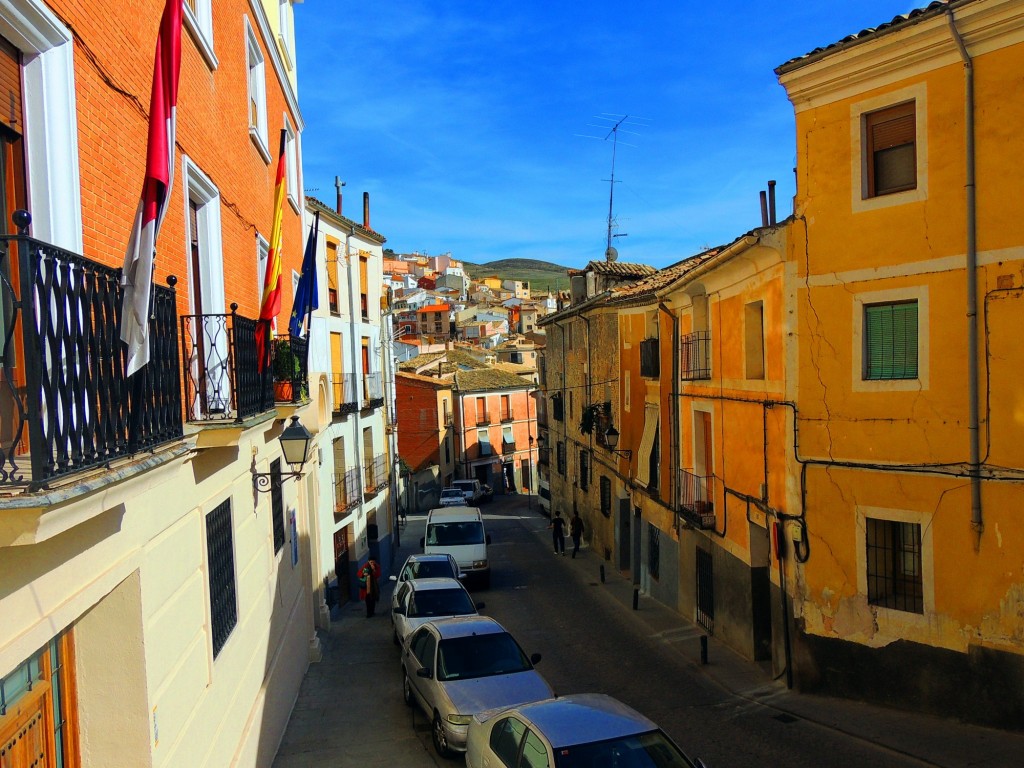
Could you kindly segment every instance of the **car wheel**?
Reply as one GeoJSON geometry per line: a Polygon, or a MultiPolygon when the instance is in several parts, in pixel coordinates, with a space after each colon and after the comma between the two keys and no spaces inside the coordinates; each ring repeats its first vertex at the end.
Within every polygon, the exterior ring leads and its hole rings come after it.
{"type": "Polygon", "coordinates": [[[403,698],[404,702],[407,706],[412,707],[414,703],[414,698],[410,681],[407,674],[403,673],[403,698]]]}
{"type": "Polygon", "coordinates": [[[432,730],[432,736],[433,744],[438,755],[443,758],[447,759],[452,757],[453,753],[448,747],[447,737],[445,733],[441,719],[438,713],[435,712],[432,730]]]}

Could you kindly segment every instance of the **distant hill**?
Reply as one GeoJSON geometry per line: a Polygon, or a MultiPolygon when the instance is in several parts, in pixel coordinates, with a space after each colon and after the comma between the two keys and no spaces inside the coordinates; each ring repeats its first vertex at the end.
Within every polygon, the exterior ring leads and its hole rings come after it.
{"type": "Polygon", "coordinates": [[[463,262],[464,269],[470,277],[477,279],[495,274],[504,280],[516,280],[528,283],[533,292],[547,291],[568,290],[569,282],[565,267],[553,263],[530,259],[504,259],[481,264],[463,262]]]}

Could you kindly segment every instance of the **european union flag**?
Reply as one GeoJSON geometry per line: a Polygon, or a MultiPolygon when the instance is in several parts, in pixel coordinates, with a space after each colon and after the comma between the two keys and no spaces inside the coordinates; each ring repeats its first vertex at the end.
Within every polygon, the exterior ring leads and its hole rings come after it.
{"type": "Polygon", "coordinates": [[[289,333],[293,336],[302,336],[304,322],[314,309],[318,308],[318,291],[316,261],[316,246],[318,234],[319,210],[314,215],[313,225],[310,230],[305,249],[300,278],[296,290],[295,297],[289,323],[289,333]]]}

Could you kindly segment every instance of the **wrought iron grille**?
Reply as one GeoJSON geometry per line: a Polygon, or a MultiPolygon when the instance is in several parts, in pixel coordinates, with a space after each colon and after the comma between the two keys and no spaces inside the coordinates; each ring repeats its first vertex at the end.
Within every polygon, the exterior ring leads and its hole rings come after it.
{"type": "Polygon", "coordinates": [[[374,460],[365,467],[364,486],[364,495],[369,496],[375,494],[388,485],[388,477],[386,457],[382,454],[375,457],[374,460]]]}
{"type": "Polygon", "coordinates": [[[715,529],[716,519],[714,505],[716,479],[714,475],[698,476],[686,470],[679,469],[680,503],[679,512],[682,517],[693,525],[701,529],[715,529]]]}
{"type": "Polygon", "coordinates": [[[359,409],[356,373],[333,373],[332,378],[333,414],[344,415],[355,412],[359,409]]]}
{"type": "Polygon", "coordinates": [[[360,469],[352,468],[342,473],[336,473],[334,481],[335,515],[343,515],[361,503],[362,497],[360,486],[360,469]]]}
{"type": "Polygon", "coordinates": [[[601,476],[599,481],[600,491],[600,511],[606,518],[610,518],[612,505],[611,498],[611,479],[605,476],[601,476]]]}
{"type": "Polygon", "coordinates": [[[259,321],[237,315],[237,304],[231,304],[231,314],[182,315],[182,358],[185,362],[185,385],[186,417],[189,421],[232,420],[238,421],[272,409],[274,405],[273,381],[271,367],[271,344],[265,347],[263,366],[259,365],[256,343],[256,328],[259,321]]]}
{"type": "Polygon", "coordinates": [[[660,579],[660,529],[656,526],[652,524],[648,524],[648,567],[651,578],[656,581],[660,579]]]}
{"type": "Polygon", "coordinates": [[[271,485],[270,491],[272,524],[275,553],[281,550],[285,542],[284,506],[283,502],[282,483],[281,460],[276,458],[270,463],[271,485]]]}
{"type": "Polygon", "coordinates": [[[41,489],[51,480],[110,462],[182,437],[183,430],[177,348],[174,278],[169,279],[170,287],[154,286],[149,333],[151,363],[130,378],[125,377],[126,350],[120,339],[122,297],[120,271],[25,235],[0,237],[0,359],[4,365],[0,389],[0,485],[24,485],[41,489]]]}
{"type": "Polygon", "coordinates": [[[869,603],[907,612],[923,613],[923,592],[921,528],[919,524],[889,520],[866,518],[867,587],[869,603]]]}
{"type": "Polygon", "coordinates": [[[489,412],[477,412],[476,426],[480,426],[491,425],[491,418],[489,412]]]}
{"type": "Polygon", "coordinates": [[[698,547],[696,551],[696,622],[705,628],[710,634],[714,635],[714,597],[713,558],[710,552],[698,547]]]}
{"type": "Polygon", "coordinates": [[[510,441],[502,440],[502,453],[503,455],[515,453],[516,449],[516,444],[514,441],[510,441]]]}
{"type": "Polygon", "coordinates": [[[230,498],[206,515],[208,560],[213,651],[214,657],[218,655],[237,622],[236,587],[234,565],[232,520],[230,498]]]}
{"type": "Polygon", "coordinates": [[[697,331],[683,336],[681,342],[680,368],[681,368],[681,380],[702,380],[711,378],[711,363],[710,359],[711,337],[710,331],[697,331]]]}

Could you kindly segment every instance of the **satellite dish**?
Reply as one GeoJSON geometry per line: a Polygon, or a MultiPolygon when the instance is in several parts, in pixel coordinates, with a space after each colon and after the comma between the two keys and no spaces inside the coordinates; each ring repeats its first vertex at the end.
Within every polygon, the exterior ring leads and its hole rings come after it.
{"type": "Polygon", "coordinates": [[[615,261],[618,257],[617,249],[613,246],[609,246],[606,250],[605,255],[607,260],[611,262],[615,261]]]}

